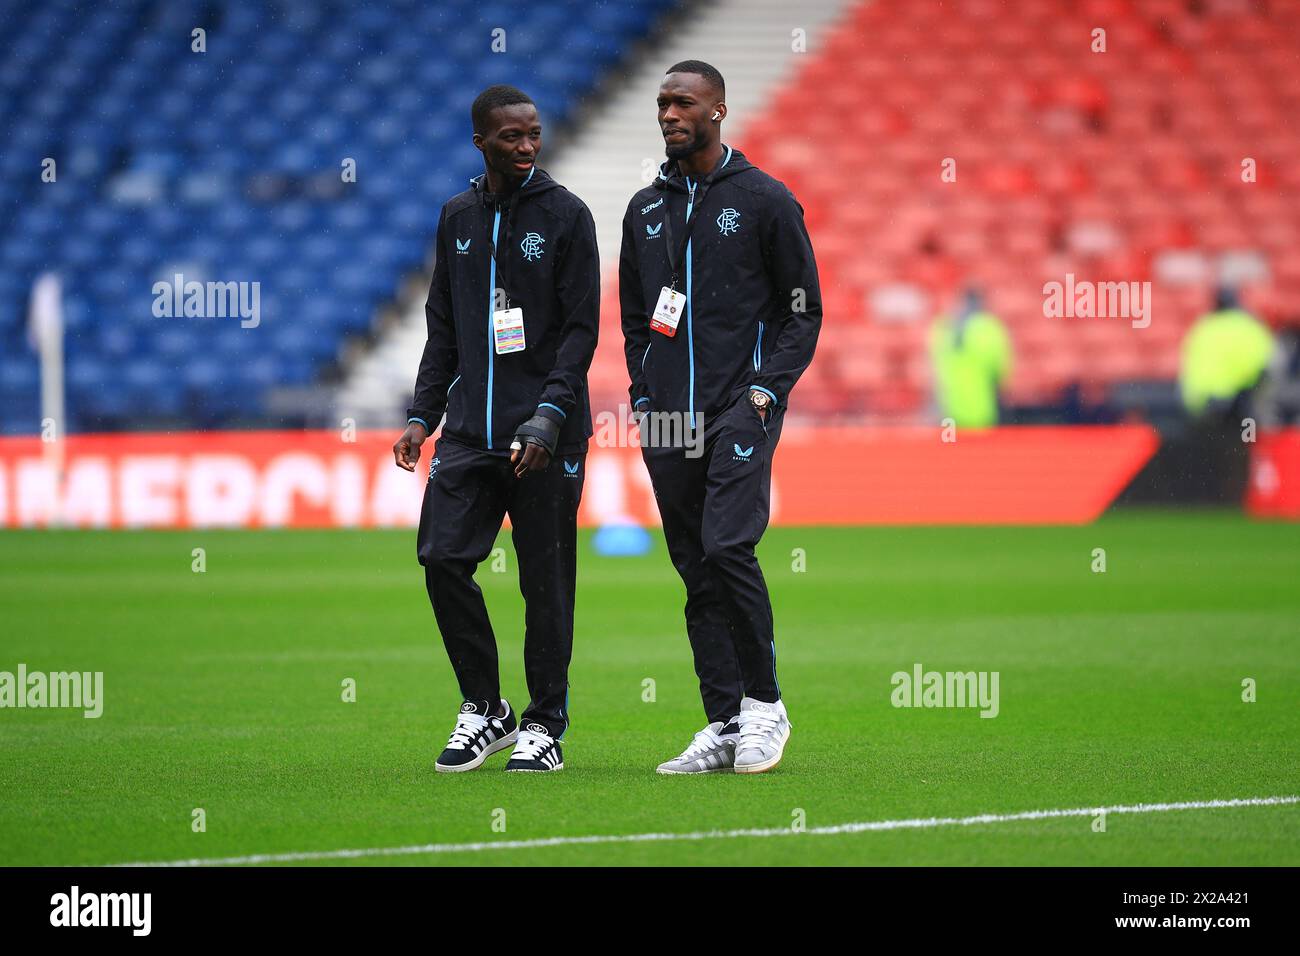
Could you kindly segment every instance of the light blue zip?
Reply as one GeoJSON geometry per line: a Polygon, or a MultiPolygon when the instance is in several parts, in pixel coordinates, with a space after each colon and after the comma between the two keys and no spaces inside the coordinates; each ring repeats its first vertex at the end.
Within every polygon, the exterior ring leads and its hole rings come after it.
{"type": "MultiPolygon", "coordinates": [[[[686,249],[686,303],[688,331],[689,381],[690,390],[689,401],[689,410],[692,424],[695,420],[694,414],[695,382],[693,339],[692,276],[692,240],[688,238],[686,249]]],[[[685,221],[688,225],[693,206],[696,184],[688,177],[689,195],[685,221]]],[[[732,155],[732,148],[728,146],[725,156],[719,168],[724,167],[728,164],[732,155]]]]}
{"type": "MultiPolygon", "coordinates": [[[[492,408],[494,373],[494,328],[493,317],[495,309],[495,276],[496,268],[495,255],[490,260],[489,302],[488,317],[488,368],[486,410],[486,430],[487,448],[492,450],[492,408]]],[[[493,248],[496,245],[500,220],[500,209],[498,205],[495,212],[492,233],[493,248]]]]}
{"type": "MultiPolygon", "coordinates": [[[[689,237],[686,249],[686,301],[688,325],[689,387],[689,409],[690,419],[693,427],[695,421],[694,410],[695,389],[694,384],[695,379],[693,341],[693,317],[691,297],[692,286],[691,241],[689,237]]],[[[685,221],[688,225],[693,207],[695,184],[688,178],[689,195],[685,221]]]]}
{"type": "Polygon", "coordinates": [[[760,371],[762,362],[761,348],[764,325],[761,320],[758,324],[758,331],[756,344],[753,359],[753,364],[755,371],[760,371]]]}
{"type": "MultiPolygon", "coordinates": [[[[495,255],[493,255],[490,262],[488,326],[488,355],[489,359],[486,410],[487,448],[492,450],[492,408],[494,373],[495,338],[493,317],[495,309],[495,278],[496,266],[495,255]]],[[[492,234],[492,247],[496,249],[500,219],[500,205],[495,210],[492,234]]],[[[528,175],[518,187],[522,190],[530,182],[536,170],[535,164],[530,170],[528,175]]]]}

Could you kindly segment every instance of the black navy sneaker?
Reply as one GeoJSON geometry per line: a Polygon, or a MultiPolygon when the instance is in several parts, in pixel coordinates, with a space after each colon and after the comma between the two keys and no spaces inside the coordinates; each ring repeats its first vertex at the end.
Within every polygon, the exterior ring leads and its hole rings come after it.
{"type": "Polygon", "coordinates": [[[562,770],[564,766],[561,749],[558,741],[551,737],[546,727],[534,721],[527,721],[519,730],[514,750],[506,766],[506,771],[537,772],[545,772],[562,770]]]}
{"type": "Polygon", "coordinates": [[[503,699],[499,702],[505,713],[500,716],[490,714],[488,700],[465,701],[461,706],[454,729],[444,750],[436,761],[435,769],[440,772],[458,772],[472,770],[480,766],[489,755],[513,745],[518,735],[517,720],[508,702],[503,699]]]}

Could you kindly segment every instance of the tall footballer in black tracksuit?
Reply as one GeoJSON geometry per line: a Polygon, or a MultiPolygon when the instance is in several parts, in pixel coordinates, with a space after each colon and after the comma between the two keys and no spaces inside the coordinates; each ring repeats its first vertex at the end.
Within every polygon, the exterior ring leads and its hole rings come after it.
{"type": "Polygon", "coordinates": [[[464,699],[453,733],[436,766],[441,772],[475,769],[490,753],[515,745],[506,769],[544,771],[563,768],[559,741],[568,726],[567,692],[574,619],[577,513],[583,485],[587,441],[592,433],[586,378],[598,337],[599,265],[593,218],[585,205],[536,166],[541,130],[533,102],[512,87],[491,87],[474,104],[475,143],[484,155],[486,172],[443,207],[438,227],[436,265],[426,307],[427,335],[406,430],[393,449],[398,465],[413,471],[422,443],[447,414],[430,464],[417,540],[430,601],[464,699]],[[472,575],[488,556],[507,513],[510,517],[526,611],[524,657],[531,703],[518,720],[500,693],[496,642],[481,592],[472,575]]]}
{"type": "Polygon", "coordinates": [[[659,93],[659,119],[669,157],[655,181],[632,198],[624,219],[619,275],[622,324],[635,413],[683,413],[704,423],[703,456],[691,458],[681,448],[645,447],[643,422],[643,450],[673,563],[686,585],[685,618],[709,726],[679,758],[659,766],[667,774],[730,769],[754,773],[778,763],[790,731],[777,679],[772,608],[755,550],[768,521],[771,466],[792,388],[812,358],[821,323],[821,300],[816,265],[801,208],[788,189],[721,142],[719,125],[726,111],[722,78],[709,64],[688,60],[669,69],[659,93]],[[651,323],[666,288],[683,295],[674,318],[651,323]]]}

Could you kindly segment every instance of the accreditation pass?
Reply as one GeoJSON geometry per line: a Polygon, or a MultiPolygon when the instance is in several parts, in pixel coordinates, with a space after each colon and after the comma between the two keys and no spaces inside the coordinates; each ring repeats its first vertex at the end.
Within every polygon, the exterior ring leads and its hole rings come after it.
{"type": "Polygon", "coordinates": [[[493,327],[494,345],[496,354],[505,354],[525,350],[525,341],[522,308],[515,308],[493,311],[493,327]]]}
{"type": "Polygon", "coordinates": [[[685,306],[686,295],[669,287],[663,287],[650,322],[652,330],[660,332],[669,337],[675,336],[682,312],[685,306]]]}

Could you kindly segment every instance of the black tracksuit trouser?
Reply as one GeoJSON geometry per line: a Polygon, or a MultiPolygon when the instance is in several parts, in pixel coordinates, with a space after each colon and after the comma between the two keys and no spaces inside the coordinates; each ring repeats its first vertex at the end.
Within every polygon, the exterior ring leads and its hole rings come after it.
{"type": "Polygon", "coordinates": [[[585,452],[556,455],[547,470],[516,478],[507,455],[480,450],[440,436],[436,444],[425,491],[417,539],[417,551],[434,614],[464,699],[488,701],[493,709],[501,698],[496,641],[481,591],[473,577],[477,566],[488,558],[506,514],[510,516],[521,590],[526,605],[524,646],[525,674],[531,700],[520,721],[541,723],[558,740],[568,726],[568,669],[572,651],[576,574],[576,525],[585,472],[585,452]]]}
{"type": "Polygon", "coordinates": [[[643,457],[650,475],[671,559],[686,587],[685,619],[707,720],[725,722],[739,713],[742,695],[773,703],[781,698],[776,676],[773,616],[767,587],[754,550],[767,526],[770,503],[771,462],[780,434],[784,409],[772,409],[765,424],[745,394],[706,426],[702,457],[688,458],[681,447],[643,448],[643,457]]]}

